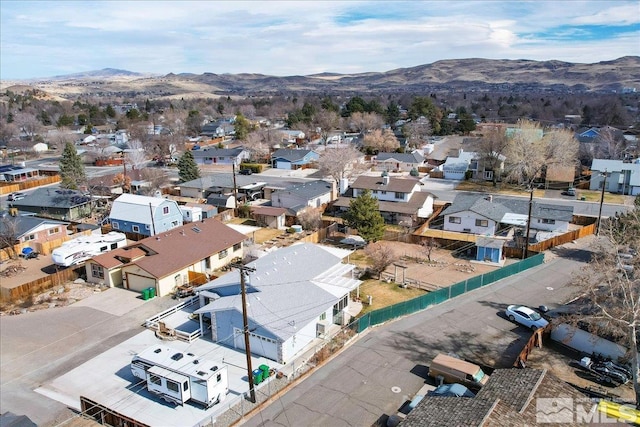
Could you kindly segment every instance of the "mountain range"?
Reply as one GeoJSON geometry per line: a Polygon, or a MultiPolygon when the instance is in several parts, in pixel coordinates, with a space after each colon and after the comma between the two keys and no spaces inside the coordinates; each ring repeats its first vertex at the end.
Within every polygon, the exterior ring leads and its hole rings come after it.
{"type": "Polygon", "coordinates": [[[302,76],[286,76],[282,77],[259,74],[216,74],[212,73],[196,74],[170,74],[161,76],[108,68],[101,70],[20,82],[1,82],[4,90],[12,84],[28,85],[66,99],[81,95],[120,96],[144,96],[149,98],[176,97],[212,97],[235,95],[244,96],[251,95],[255,96],[294,93],[340,94],[421,93],[450,91],[467,92],[496,91],[523,92],[619,92],[626,88],[640,88],[640,56],[627,56],[610,61],[587,64],[556,61],[469,59],[444,60],[408,68],[401,68],[384,72],[374,72],[351,74],[326,73],[302,76]]]}

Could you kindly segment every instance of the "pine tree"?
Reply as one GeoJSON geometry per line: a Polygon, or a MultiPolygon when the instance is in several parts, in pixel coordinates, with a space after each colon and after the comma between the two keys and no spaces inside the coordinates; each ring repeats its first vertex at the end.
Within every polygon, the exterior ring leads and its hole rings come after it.
{"type": "Polygon", "coordinates": [[[373,196],[369,190],[365,190],[362,194],[350,202],[350,206],[344,217],[348,227],[357,229],[360,236],[368,242],[374,242],[382,238],[385,229],[384,220],[379,211],[378,200],[373,196]]]}
{"type": "Polygon", "coordinates": [[[86,174],[80,157],[77,153],[75,146],[70,142],[66,142],[60,161],[61,187],[67,189],[78,189],[78,186],[86,182],[86,174]]]}
{"type": "Polygon", "coordinates": [[[194,180],[200,177],[200,172],[194,158],[193,154],[189,151],[186,151],[181,157],[178,162],[179,176],[182,182],[186,182],[194,180]]]}

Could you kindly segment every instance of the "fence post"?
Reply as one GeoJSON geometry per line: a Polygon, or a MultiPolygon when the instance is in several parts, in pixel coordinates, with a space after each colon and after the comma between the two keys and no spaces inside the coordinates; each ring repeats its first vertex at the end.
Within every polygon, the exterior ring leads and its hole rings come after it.
{"type": "Polygon", "coordinates": [[[448,288],[448,299],[451,299],[451,284],[448,288]]]}

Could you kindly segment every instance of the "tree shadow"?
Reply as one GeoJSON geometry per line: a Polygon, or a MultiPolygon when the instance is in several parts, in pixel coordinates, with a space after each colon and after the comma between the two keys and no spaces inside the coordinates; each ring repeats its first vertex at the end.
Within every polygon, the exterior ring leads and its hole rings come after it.
{"type": "Polygon", "coordinates": [[[47,274],[51,275],[63,270],[67,269],[67,267],[61,267],[55,264],[52,264],[41,268],[41,271],[47,274]]]}
{"type": "Polygon", "coordinates": [[[558,247],[551,248],[550,251],[557,256],[561,258],[584,262],[589,262],[593,254],[592,251],[586,250],[587,249],[574,248],[563,246],[556,246],[558,247]]]}

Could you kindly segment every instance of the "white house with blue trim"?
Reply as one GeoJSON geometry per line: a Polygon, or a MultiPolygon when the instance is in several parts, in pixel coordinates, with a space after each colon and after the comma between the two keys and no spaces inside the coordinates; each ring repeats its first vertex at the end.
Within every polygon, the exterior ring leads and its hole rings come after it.
{"type": "Polygon", "coordinates": [[[109,216],[109,220],[113,230],[124,232],[135,233],[146,236],[152,236],[172,229],[183,225],[183,215],[176,201],[157,197],[152,197],[130,194],[123,194],[114,201],[109,216]]]}
{"type": "Polygon", "coordinates": [[[272,154],[271,159],[272,167],[278,169],[284,169],[293,170],[307,167],[312,163],[319,159],[319,154],[312,150],[300,149],[278,149],[272,154]]]}
{"type": "MultiPolygon", "coordinates": [[[[352,251],[308,243],[304,243],[279,249],[246,265],[255,269],[247,278],[247,312],[249,325],[251,353],[282,363],[287,363],[318,336],[323,336],[331,325],[345,325],[350,320],[348,310],[352,304],[349,293],[360,285],[361,281],[353,278],[354,265],[343,261],[352,251]]],[[[235,270],[197,288],[201,307],[194,312],[200,316],[201,330],[205,331],[207,322],[211,325],[211,340],[238,349],[245,349],[239,272],[235,270]]]]}

